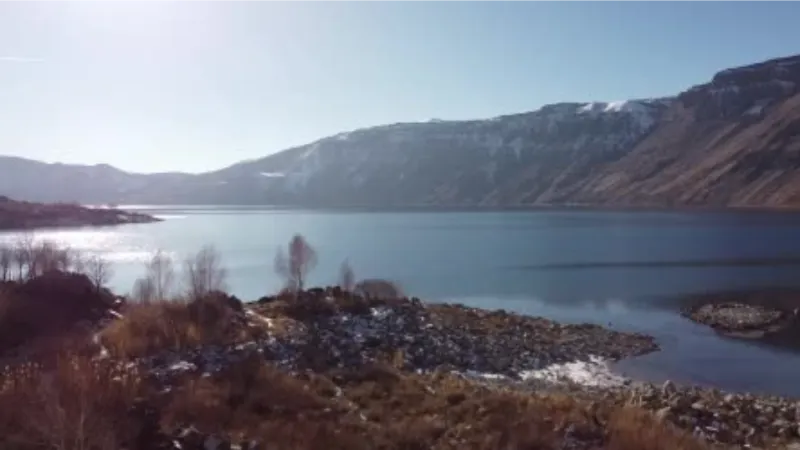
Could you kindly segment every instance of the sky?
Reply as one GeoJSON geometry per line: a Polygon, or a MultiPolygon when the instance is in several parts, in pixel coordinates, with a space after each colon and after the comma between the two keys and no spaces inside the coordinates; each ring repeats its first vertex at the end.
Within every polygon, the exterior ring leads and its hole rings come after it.
{"type": "Polygon", "coordinates": [[[607,2],[396,2],[310,3],[288,2],[25,2],[0,2],[0,153],[53,162],[93,164],[105,163],[136,172],[186,171],[195,172],[217,169],[245,159],[253,159],[337,133],[380,124],[436,119],[472,119],[533,110],[549,103],[568,101],[611,101],[672,95],[710,79],[718,70],[800,52],[800,2],[607,2]]]}

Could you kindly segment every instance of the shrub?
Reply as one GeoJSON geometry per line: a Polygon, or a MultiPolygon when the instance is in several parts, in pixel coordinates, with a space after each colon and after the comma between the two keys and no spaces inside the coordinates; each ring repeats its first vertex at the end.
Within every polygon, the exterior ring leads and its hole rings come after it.
{"type": "Polygon", "coordinates": [[[104,329],[100,336],[100,341],[113,356],[127,358],[143,356],[165,350],[177,350],[194,347],[204,344],[226,344],[247,339],[252,330],[244,325],[241,307],[238,300],[225,294],[212,292],[204,297],[190,301],[157,301],[142,303],[129,303],[123,311],[123,318],[112,323],[104,329]]]}
{"type": "Polygon", "coordinates": [[[403,296],[403,293],[400,287],[395,283],[387,280],[375,279],[367,279],[361,281],[355,285],[354,291],[359,294],[371,297],[390,299],[393,298],[399,298],[403,296]]]}
{"type": "Polygon", "coordinates": [[[14,450],[42,450],[46,449],[69,450],[113,450],[128,447],[138,433],[140,424],[129,413],[137,398],[144,393],[144,386],[138,374],[106,362],[96,362],[69,351],[62,351],[57,356],[53,367],[48,368],[34,365],[25,365],[6,370],[1,377],[0,404],[4,405],[0,410],[0,448],[14,450]]]}
{"type": "Polygon", "coordinates": [[[97,291],[92,283],[85,275],[51,271],[22,283],[12,283],[4,287],[0,293],[0,353],[35,339],[56,336],[75,330],[76,325],[82,322],[94,323],[103,318],[115,307],[115,297],[105,290],[97,291]]]}

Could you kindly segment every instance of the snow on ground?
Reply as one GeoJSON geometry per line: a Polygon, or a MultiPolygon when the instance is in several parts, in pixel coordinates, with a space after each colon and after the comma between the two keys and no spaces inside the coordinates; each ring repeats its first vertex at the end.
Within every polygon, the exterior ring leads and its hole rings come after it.
{"type": "Polygon", "coordinates": [[[555,383],[563,381],[566,381],[585,386],[598,387],[612,387],[625,385],[629,380],[613,372],[606,361],[600,357],[591,356],[588,361],[577,361],[560,364],[553,364],[542,369],[537,370],[525,371],[520,374],[523,379],[537,379],[555,383]]]}
{"type": "MultiPolygon", "coordinates": [[[[629,384],[631,380],[615,373],[611,370],[606,360],[602,358],[592,356],[588,361],[576,361],[560,364],[553,364],[541,369],[519,372],[523,383],[527,381],[540,381],[555,385],[566,383],[573,383],[581,386],[607,388],[623,386],[629,384]]],[[[512,383],[516,382],[505,375],[468,370],[457,374],[469,379],[493,383],[512,383]]]]}
{"type": "Polygon", "coordinates": [[[264,323],[271,328],[274,324],[273,319],[260,315],[249,309],[245,309],[245,314],[251,319],[264,323]]]}

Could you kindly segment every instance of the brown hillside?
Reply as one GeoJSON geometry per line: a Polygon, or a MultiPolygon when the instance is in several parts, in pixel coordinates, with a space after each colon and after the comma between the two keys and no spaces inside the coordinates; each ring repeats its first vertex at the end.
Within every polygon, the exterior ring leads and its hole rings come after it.
{"type": "Polygon", "coordinates": [[[776,74],[772,65],[761,65],[724,72],[734,74],[720,80],[719,74],[711,84],[694,88],[680,95],[657,127],[625,156],[597,171],[588,184],[576,196],[576,200],[602,204],[745,206],[761,206],[776,207],[800,205],[800,97],[797,91],[797,83],[800,78],[800,58],[794,58],[796,62],[776,74]],[[768,71],[762,77],[753,79],[753,70],[768,71]]]}

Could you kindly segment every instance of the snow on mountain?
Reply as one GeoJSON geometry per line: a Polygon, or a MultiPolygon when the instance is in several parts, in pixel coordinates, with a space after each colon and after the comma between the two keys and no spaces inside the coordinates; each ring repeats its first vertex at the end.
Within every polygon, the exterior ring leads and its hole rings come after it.
{"type": "MultiPolygon", "coordinates": [[[[436,120],[418,123],[399,123],[345,132],[259,160],[235,166],[234,170],[217,172],[216,176],[233,183],[244,175],[261,179],[259,191],[265,196],[283,201],[307,203],[349,201],[372,203],[378,196],[396,198],[397,202],[437,201],[430,196],[443,185],[459,185],[458,191],[481,189],[480,185],[494,186],[501,180],[523,170],[526,165],[553,160],[564,163],[572,159],[599,158],[624,151],[640,139],[657,121],[670,104],[670,99],[550,104],[531,112],[497,117],[485,120],[450,121],[436,120]]],[[[470,201],[482,201],[477,194],[470,201]]]]}

